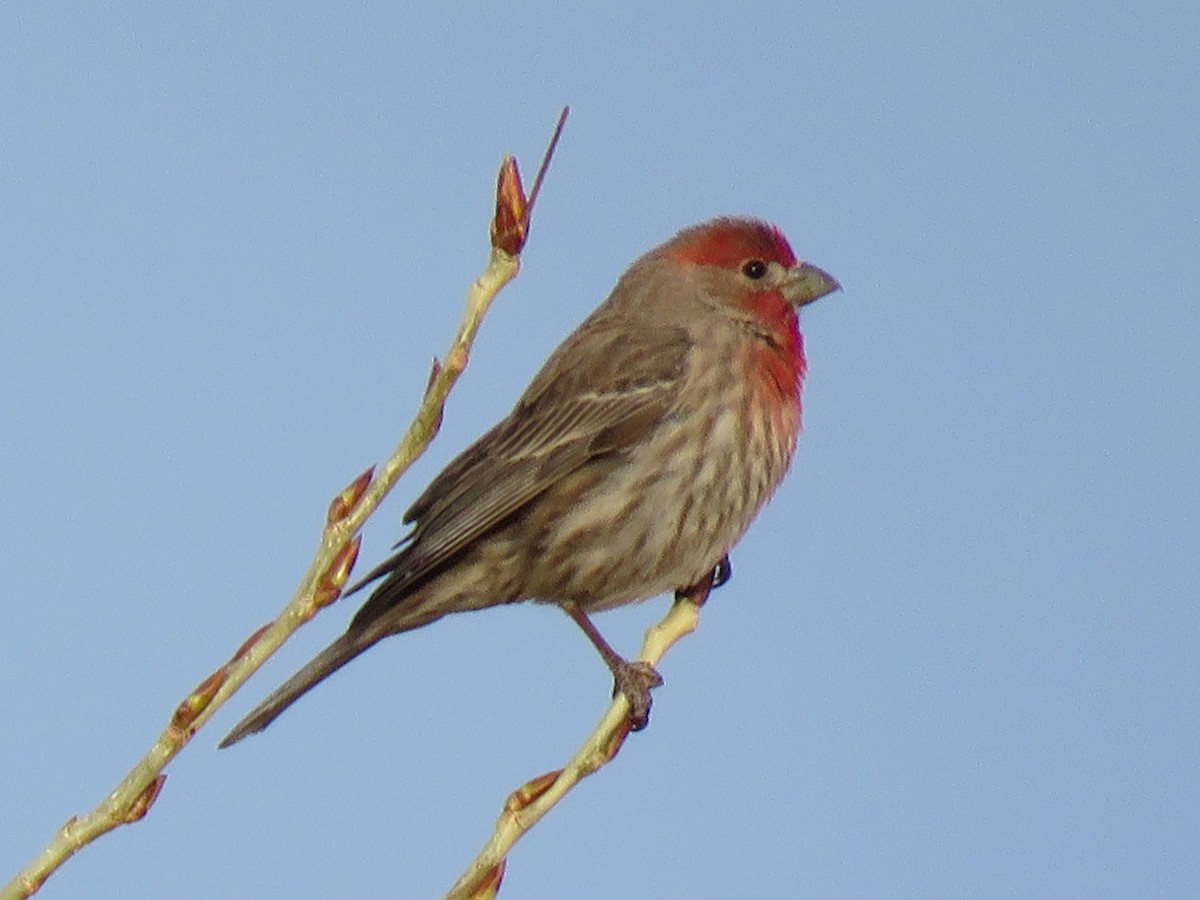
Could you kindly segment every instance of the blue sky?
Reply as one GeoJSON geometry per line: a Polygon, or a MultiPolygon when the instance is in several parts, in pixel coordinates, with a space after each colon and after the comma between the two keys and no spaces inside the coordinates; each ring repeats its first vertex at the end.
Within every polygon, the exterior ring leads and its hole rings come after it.
{"type": "MultiPolygon", "coordinates": [[[[562,103],[574,111],[539,207],[521,277],[493,309],[437,443],[366,529],[363,562],[376,562],[400,533],[399,514],[443,463],[506,410],[549,351],[605,294],[632,257],[686,225],[717,214],[750,213],[778,222],[800,254],[837,275],[845,291],[804,311],[810,365],[804,433],[793,474],[734,555],[734,578],[706,608],[701,629],[666,660],[652,725],[519,845],[501,897],[1179,897],[1200,895],[1200,703],[1198,699],[1200,284],[1200,9],[1184,3],[840,5],[836,8],[651,5],[637,12],[565,5],[231,4],[5,4],[0,13],[0,413],[6,600],[1,606],[0,878],[24,865],[68,815],[92,808],[150,744],[181,697],[285,602],[313,549],[328,498],[392,447],[458,320],[465,288],[483,263],[495,166],[510,151],[531,171],[562,103]]],[[[343,628],[353,608],[335,606],[291,642],[179,757],[151,816],[85,850],[45,887],[43,897],[420,897],[441,895],[479,848],[508,790],[563,761],[603,711],[609,681],[590,647],[554,609],[527,606],[459,617],[384,643],[313,693],[265,734],[222,753],[214,743],[258,699],[343,628]]],[[[601,628],[627,652],[666,608],[663,600],[601,616],[601,628]]]]}

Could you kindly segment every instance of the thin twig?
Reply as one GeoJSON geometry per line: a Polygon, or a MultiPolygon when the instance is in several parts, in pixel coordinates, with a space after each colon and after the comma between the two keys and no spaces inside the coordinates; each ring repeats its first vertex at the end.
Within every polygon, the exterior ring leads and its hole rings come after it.
{"type": "MultiPolygon", "coordinates": [[[[520,185],[515,160],[508,156],[502,164],[492,228],[492,250],[484,271],[469,289],[464,317],[443,364],[436,361],[423,399],[410,427],[394,451],[373,476],[369,469],[343,490],[331,503],[316,555],[290,601],[275,620],[251,636],[226,664],[217,669],[184,699],[153,746],[97,808],[80,817],[70,817],[42,852],[0,890],[0,900],[22,900],[35,894],[49,877],[80,849],[108,832],[141,819],[158,796],[166,777],[162,771],[224,703],[299,627],[338,597],[355,562],[359,541],[358,532],[405,470],[422,454],[439,429],[446,398],[467,364],[475,335],[496,294],[518,274],[520,253],[528,233],[530,204],[520,185]],[[505,232],[503,243],[496,239],[502,222],[520,222],[519,230],[505,232]]],[[[565,116],[565,109],[541,168],[544,172],[565,116]]]]}
{"type": "Polygon", "coordinates": [[[563,131],[570,111],[569,106],[564,106],[560,113],[557,123],[534,179],[528,198],[526,217],[531,215],[551,160],[554,154],[563,131]]]}
{"type": "MultiPolygon", "coordinates": [[[[593,731],[563,768],[535,778],[510,794],[490,838],[446,896],[448,900],[488,900],[496,896],[505,868],[507,855],[514,845],[581,780],[597,771],[613,759],[630,733],[629,702],[624,695],[618,693],[593,731]]],[[[656,667],[672,646],[698,626],[700,610],[712,586],[711,578],[687,594],[677,596],[666,617],[646,632],[639,659],[656,667]]]]}

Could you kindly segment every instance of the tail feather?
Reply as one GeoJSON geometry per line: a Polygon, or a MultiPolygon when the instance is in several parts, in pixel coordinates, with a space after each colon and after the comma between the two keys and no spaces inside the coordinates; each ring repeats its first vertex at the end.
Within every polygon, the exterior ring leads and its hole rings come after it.
{"type": "Polygon", "coordinates": [[[223,739],[218,746],[225,749],[248,735],[262,731],[272,723],[283,711],[317,684],[375,643],[379,637],[368,639],[360,632],[347,632],[332,643],[272,693],[257,707],[237,724],[223,739]]]}

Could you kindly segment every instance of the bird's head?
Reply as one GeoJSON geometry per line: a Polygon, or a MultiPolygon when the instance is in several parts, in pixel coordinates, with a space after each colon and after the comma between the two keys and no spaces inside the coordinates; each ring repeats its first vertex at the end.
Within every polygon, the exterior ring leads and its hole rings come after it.
{"type": "Polygon", "coordinates": [[[731,305],[738,310],[772,318],[806,305],[840,288],[833,277],[812,264],[798,261],[787,239],[779,229],[762,221],[746,218],[719,218],[686,229],[662,246],[659,252],[679,265],[696,268],[693,274],[704,282],[706,296],[731,305]]]}

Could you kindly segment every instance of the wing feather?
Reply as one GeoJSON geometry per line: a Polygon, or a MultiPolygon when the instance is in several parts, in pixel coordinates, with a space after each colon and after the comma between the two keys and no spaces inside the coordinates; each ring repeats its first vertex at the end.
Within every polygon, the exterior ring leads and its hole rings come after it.
{"type": "Polygon", "coordinates": [[[674,408],[691,341],[681,328],[649,328],[633,333],[601,319],[592,319],[566,341],[547,362],[510,414],[451,462],[409,508],[404,519],[416,527],[398,552],[369,574],[356,588],[381,576],[390,575],[385,596],[367,604],[354,619],[355,627],[370,621],[419,582],[455,558],[463,550],[526,506],[559,480],[596,459],[610,455],[637,443],[674,408]],[[572,364],[579,358],[589,360],[586,371],[572,364]]]}

